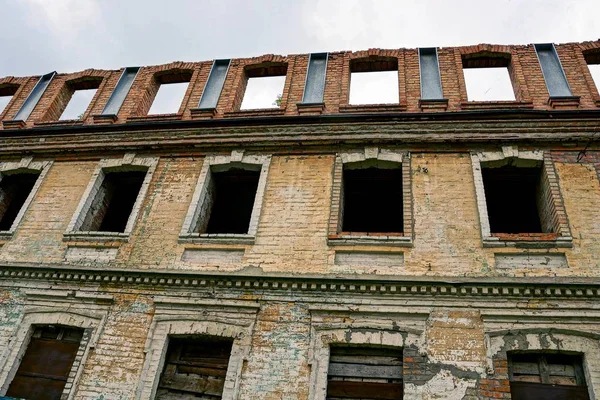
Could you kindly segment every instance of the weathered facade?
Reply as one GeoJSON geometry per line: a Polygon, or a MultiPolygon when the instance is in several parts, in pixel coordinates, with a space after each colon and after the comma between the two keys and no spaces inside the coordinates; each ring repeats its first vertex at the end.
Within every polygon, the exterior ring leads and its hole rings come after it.
{"type": "Polygon", "coordinates": [[[547,390],[571,398],[597,398],[600,391],[600,95],[587,66],[600,63],[600,41],[567,44],[514,46],[484,45],[456,48],[379,50],[194,62],[109,71],[89,70],[76,73],[0,79],[0,96],[12,96],[0,117],[0,396],[22,396],[37,387],[54,384],[56,399],[169,399],[173,398],[276,399],[374,398],[381,399],[508,399],[547,390]],[[399,98],[398,104],[357,105],[348,103],[352,72],[397,70],[399,98]],[[463,68],[507,67],[514,91],[515,101],[468,101],[463,68]],[[274,109],[240,109],[249,79],[266,76],[286,76],[280,103],[274,109]],[[147,115],[161,84],[190,82],[177,114],[147,115]],[[59,120],[74,91],[97,88],[90,105],[77,120],[59,120]]]}

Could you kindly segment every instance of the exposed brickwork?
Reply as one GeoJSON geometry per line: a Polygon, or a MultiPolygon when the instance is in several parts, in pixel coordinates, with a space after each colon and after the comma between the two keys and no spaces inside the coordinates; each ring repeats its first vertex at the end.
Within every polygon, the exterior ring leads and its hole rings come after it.
{"type": "MultiPolygon", "coordinates": [[[[558,44],[556,48],[573,94],[581,99],[576,102],[554,100],[550,103],[543,75],[533,45],[508,46],[483,44],[472,46],[438,49],[439,62],[444,97],[448,99],[448,107],[421,108],[418,53],[417,49],[372,49],[354,52],[334,52],[329,54],[324,99],[324,114],[378,112],[458,111],[472,109],[508,109],[531,108],[549,110],[558,107],[562,109],[597,109],[600,96],[587,67],[586,57],[600,47],[600,42],[558,44]],[[463,63],[473,59],[492,59],[500,55],[508,59],[508,69],[515,92],[516,102],[468,102],[463,72],[463,63]],[[370,65],[376,70],[381,62],[388,63],[391,59],[398,67],[399,104],[394,105],[379,105],[357,106],[348,104],[351,72],[351,64],[370,65]]],[[[303,111],[296,106],[302,99],[308,61],[308,54],[286,56],[270,55],[244,59],[233,59],[214,114],[204,114],[210,118],[297,115],[303,111]],[[239,111],[249,76],[265,76],[286,74],[281,105],[278,109],[239,111]]],[[[156,66],[142,67],[118,115],[117,124],[130,120],[166,120],[199,118],[189,111],[197,107],[212,65],[211,61],[196,62],[177,62],[156,66]],[[168,77],[188,75],[189,86],[179,110],[175,115],[146,117],[147,113],[161,82],[175,82],[168,77]]],[[[83,124],[104,124],[111,121],[99,118],[95,122],[91,116],[100,114],[123,71],[86,70],[78,73],[57,75],[29,118],[27,126],[32,127],[34,123],[55,122],[70,98],[73,83],[92,76],[102,80],[98,92],[83,117],[83,124]]],[[[0,79],[0,87],[18,86],[14,98],[0,117],[3,121],[10,121],[37,81],[38,77],[21,78],[8,77],[0,79]]]]}
{"type": "Polygon", "coordinates": [[[9,131],[10,122],[40,77],[0,78],[0,93],[15,94],[4,113],[0,145],[0,175],[31,168],[43,174],[15,229],[0,234],[0,396],[4,394],[27,346],[33,324],[56,324],[86,329],[86,337],[70,374],[66,396],[75,399],[152,399],[162,370],[169,336],[211,335],[233,341],[223,392],[226,399],[325,400],[330,352],[332,345],[373,346],[402,351],[404,399],[510,399],[507,353],[514,350],[582,352],[590,399],[600,392],[600,284],[600,169],[598,93],[587,70],[587,61],[596,59],[600,41],[556,45],[574,96],[580,100],[551,103],[533,46],[482,45],[437,49],[445,100],[421,103],[418,49],[395,49],[329,53],[323,104],[301,106],[309,54],[233,59],[216,110],[197,110],[213,61],[142,67],[115,120],[99,117],[123,71],[90,70],[56,76],[22,130],[9,131]],[[369,232],[346,235],[340,231],[343,163],[402,164],[402,198],[393,199],[403,210],[404,232],[391,235],[369,232]],[[502,163],[505,159],[543,167],[539,201],[545,233],[492,236],[484,218],[480,163],[502,163]],[[240,167],[244,163],[262,171],[248,234],[199,234],[193,221],[206,219],[212,203],[200,200],[210,168],[240,167]],[[125,170],[135,165],[150,169],[126,232],[81,232],[76,226],[88,199],[92,205],[102,169],[125,170]],[[388,69],[398,65],[399,105],[349,106],[350,70],[388,69]],[[468,102],[462,68],[508,62],[517,102],[468,102]],[[285,73],[286,79],[280,109],[239,111],[248,77],[285,73]],[[146,116],[160,84],[185,80],[191,82],[177,114],[146,116]],[[73,90],[99,83],[97,92],[81,121],[56,123],[73,90]]]}

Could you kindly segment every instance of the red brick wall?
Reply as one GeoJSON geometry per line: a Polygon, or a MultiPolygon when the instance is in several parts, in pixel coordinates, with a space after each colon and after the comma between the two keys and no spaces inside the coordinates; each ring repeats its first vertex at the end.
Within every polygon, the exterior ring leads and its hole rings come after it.
{"type": "MultiPolygon", "coordinates": [[[[552,110],[542,72],[533,45],[504,46],[481,44],[480,45],[438,49],[444,98],[448,98],[448,107],[436,110],[448,112],[470,109],[531,108],[542,110],[552,110]],[[491,53],[496,52],[510,55],[509,70],[516,96],[516,102],[468,104],[462,66],[462,58],[466,55],[491,53]]],[[[343,112],[420,112],[420,81],[418,53],[416,49],[370,49],[356,52],[345,51],[330,53],[328,61],[323,113],[332,114],[343,112]],[[398,59],[399,104],[383,106],[348,106],[351,60],[362,59],[376,60],[382,57],[393,57],[398,59]]],[[[302,101],[309,54],[287,56],[271,55],[242,59],[233,59],[213,118],[244,117],[260,115],[299,115],[296,104],[302,101]],[[255,65],[287,65],[287,72],[281,107],[277,109],[238,112],[248,80],[246,69],[255,65]]],[[[189,70],[193,76],[179,112],[173,115],[148,118],[154,120],[164,118],[185,120],[195,118],[189,110],[196,108],[208,79],[212,61],[197,62],[175,62],[163,65],[142,67],[114,123],[125,123],[130,118],[145,117],[158,89],[157,74],[180,70],[189,70]]],[[[95,76],[102,79],[98,93],[83,118],[83,124],[103,123],[107,121],[94,121],[93,116],[101,113],[123,70],[115,71],[87,70],[77,73],[57,75],[46,91],[27,122],[27,127],[33,127],[35,123],[56,121],[70,97],[67,83],[85,76],[95,76]]],[[[600,51],[600,41],[555,45],[574,97],[580,97],[579,103],[560,104],[561,109],[598,109],[600,105],[600,95],[587,68],[586,55],[600,51]]],[[[9,78],[0,78],[0,87],[13,84],[18,86],[14,98],[0,117],[4,121],[11,120],[25,100],[39,77],[9,78]]]]}

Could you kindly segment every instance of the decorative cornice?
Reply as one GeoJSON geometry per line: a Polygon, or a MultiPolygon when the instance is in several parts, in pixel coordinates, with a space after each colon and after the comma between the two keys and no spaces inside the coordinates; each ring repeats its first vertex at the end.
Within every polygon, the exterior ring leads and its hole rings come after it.
{"type": "Polygon", "coordinates": [[[433,296],[437,297],[518,298],[530,298],[596,299],[600,297],[600,278],[526,278],[484,277],[474,278],[383,276],[371,275],[335,275],[283,274],[263,273],[261,268],[249,267],[238,272],[226,273],[219,272],[126,270],[114,269],[98,270],[60,266],[16,266],[2,265],[0,269],[0,280],[18,280],[88,284],[101,284],[128,285],[136,287],[212,288],[271,291],[350,293],[357,294],[422,297],[433,296]]]}
{"type": "Polygon", "coordinates": [[[513,115],[513,118],[481,112],[477,118],[451,120],[438,118],[438,113],[425,113],[436,117],[424,120],[423,115],[407,118],[407,114],[385,119],[357,115],[353,118],[345,119],[332,116],[301,116],[292,121],[285,117],[273,118],[269,121],[263,120],[227,125],[220,120],[214,125],[200,123],[213,121],[179,121],[171,123],[155,122],[144,124],[134,124],[136,129],[127,129],[129,124],[119,127],[107,125],[40,129],[36,128],[20,131],[0,130],[0,155],[22,155],[24,151],[33,156],[55,156],[66,152],[70,154],[101,154],[129,152],[151,152],[155,154],[188,154],[192,152],[221,151],[239,147],[242,142],[246,150],[257,148],[274,152],[281,148],[288,153],[293,146],[306,151],[322,150],[324,146],[354,145],[367,142],[371,145],[437,145],[449,150],[453,146],[464,148],[464,144],[489,145],[498,142],[505,144],[521,143],[550,143],[562,145],[567,142],[582,146],[581,142],[597,142],[600,129],[600,110],[587,110],[567,115],[541,116],[539,111],[529,111],[536,115],[513,115]]]}

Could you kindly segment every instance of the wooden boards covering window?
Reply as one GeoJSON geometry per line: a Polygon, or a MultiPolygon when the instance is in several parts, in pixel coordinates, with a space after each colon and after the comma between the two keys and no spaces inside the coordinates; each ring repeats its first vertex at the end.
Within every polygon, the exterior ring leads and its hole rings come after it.
{"type": "Polygon", "coordinates": [[[333,400],[344,399],[390,400],[403,399],[403,385],[402,378],[403,370],[401,349],[362,347],[331,347],[328,376],[327,399],[333,400]]]}

